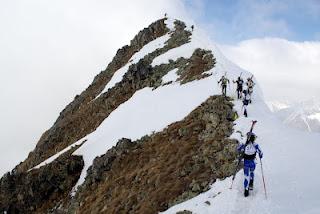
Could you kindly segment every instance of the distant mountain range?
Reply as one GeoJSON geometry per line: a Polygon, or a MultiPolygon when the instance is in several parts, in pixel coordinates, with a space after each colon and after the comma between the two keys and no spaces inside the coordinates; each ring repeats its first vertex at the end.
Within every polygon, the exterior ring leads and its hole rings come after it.
{"type": "Polygon", "coordinates": [[[297,103],[281,102],[276,101],[274,102],[269,102],[268,104],[272,112],[274,112],[278,118],[282,120],[283,122],[291,127],[297,128],[305,131],[314,132],[320,132],[320,101],[315,99],[309,100],[297,103]]]}

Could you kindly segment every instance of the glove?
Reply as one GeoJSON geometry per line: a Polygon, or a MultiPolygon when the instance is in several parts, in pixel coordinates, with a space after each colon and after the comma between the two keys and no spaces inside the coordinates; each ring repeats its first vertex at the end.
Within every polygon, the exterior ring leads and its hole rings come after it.
{"type": "Polygon", "coordinates": [[[263,157],[263,153],[259,153],[259,158],[262,159],[263,157]]]}

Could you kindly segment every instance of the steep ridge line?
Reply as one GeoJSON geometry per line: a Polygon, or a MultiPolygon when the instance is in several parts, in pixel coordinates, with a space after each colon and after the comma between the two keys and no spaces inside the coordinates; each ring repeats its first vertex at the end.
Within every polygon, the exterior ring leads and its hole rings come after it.
{"type": "MultiPolygon", "coordinates": [[[[114,74],[110,69],[106,69],[106,71],[99,74],[100,78],[96,78],[92,84],[83,94],[89,94],[86,101],[77,102],[76,100],[82,100],[82,98],[78,98],[67,107],[60,116],[54,126],[42,136],[34,151],[30,153],[28,157],[24,162],[17,166],[16,170],[20,171],[24,171],[29,169],[75,142],[95,130],[106,117],[118,106],[129,98],[137,90],[143,85],[131,81],[130,89],[127,89],[120,83],[93,101],[92,101],[103,88],[105,84],[103,76],[106,72],[110,77],[114,74]],[[102,86],[97,82],[103,82],[102,86]]],[[[175,21],[175,29],[171,34],[171,36],[164,47],[156,50],[146,56],[136,64],[130,65],[129,70],[133,74],[139,72],[135,76],[140,78],[145,79],[152,67],[148,66],[154,58],[173,48],[178,47],[188,42],[191,35],[189,31],[185,30],[186,26],[183,22],[175,21]],[[142,67],[145,70],[138,70],[142,67]]],[[[166,19],[162,19],[152,24],[147,28],[139,33],[132,42],[134,44],[139,43],[139,46],[147,42],[141,42],[139,38],[144,41],[148,41],[156,38],[168,32],[169,30],[164,23],[166,19]]],[[[121,50],[114,60],[125,53],[128,47],[121,50]]],[[[112,62],[109,66],[118,68],[122,64],[112,62]]]]}
{"type": "MultiPolygon", "coordinates": [[[[128,71],[123,75],[122,80],[101,94],[105,85],[86,103],[62,118],[63,123],[53,127],[52,135],[50,139],[51,143],[39,144],[34,152],[32,157],[9,174],[10,180],[15,180],[19,176],[23,178],[33,178],[36,184],[42,184],[38,179],[38,173],[46,171],[50,175],[49,179],[59,178],[60,174],[65,175],[76,158],[78,166],[70,178],[65,177],[47,188],[38,191],[46,196],[34,202],[29,199],[33,197],[32,189],[25,189],[20,181],[11,185],[17,189],[13,194],[6,187],[6,182],[1,182],[1,188],[5,190],[0,197],[4,198],[8,193],[10,199],[1,207],[0,212],[9,209],[12,202],[16,204],[16,209],[26,212],[35,212],[42,213],[50,210],[62,212],[88,211],[90,207],[87,202],[92,201],[97,207],[95,211],[114,212],[118,210],[152,213],[162,211],[175,204],[188,199],[206,190],[215,179],[222,179],[228,176],[233,172],[235,165],[235,141],[229,138],[232,133],[234,113],[229,98],[219,96],[209,97],[218,91],[214,84],[215,78],[219,77],[222,71],[216,67],[216,51],[214,52],[198,48],[199,43],[192,43],[188,48],[188,57],[178,57],[174,56],[174,60],[167,57],[173,54],[165,55],[170,51],[177,51],[179,56],[191,39],[192,33],[186,29],[186,25],[180,21],[175,21],[175,28],[165,46],[159,48],[148,54],[144,58],[128,67],[128,71]],[[137,138],[132,136],[135,141],[123,140],[114,148],[108,151],[120,138],[110,139],[110,147],[100,147],[95,144],[100,153],[90,152],[96,157],[107,151],[106,155],[96,159],[89,170],[84,184],[76,194],[75,198],[71,201],[68,193],[81,172],[81,178],[87,166],[91,165],[93,160],[80,152],[91,143],[80,145],[60,155],[59,151],[74,143],[77,139],[81,143],[85,141],[89,134],[96,130],[107,116],[129,103],[139,100],[132,96],[141,92],[148,91],[148,94],[164,102],[163,96],[175,99],[172,111],[166,110],[171,118],[164,120],[164,124],[151,127],[159,132],[139,139],[143,134],[137,138]],[[59,154],[55,160],[38,169],[26,171],[31,167],[42,161],[53,154],[59,154]],[[176,82],[164,82],[162,78],[171,71],[175,71],[177,75],[176,82]],[[153,59],[163,55],[167,62],[152,66],[153,59]],[[58,170],[54,176],[45,170],[54,170],[56,165],[63,166],[62,170],[58,170]],[[119,204],[111,208],[100,205],[106,200],[112,205],[119,204]],[[97,188],[101,189],[96,198],[90,195],[97,188]],[[63,193],[59,192],[64,182],[68,182],[63,193]],[[80,151],[79,156],[70,155],[74,150],[80,151]],[[153,204],[148,203],[148,195],[152,195],[153,204]],[[132,185],[134,192],[130,192],[126,187],[132,185]],[[128,204],[122,201],[124,196],[128,197],[128,204]],[[181,99],[189,101],[181,106],[181,99]],[[142,205],[137,204],[137,200],[143,199],[142,205]],[[178,178],[182,178],[182,182],[177,182],[178,178]],[[157,154],[156,160],[152,154],[157,154]],[[169,93],[173,95],[177,97],[168,96],[169,93]],[[112,198],[107,197],[110,192],[112,198]],[[106,182],[105,178],[111,179],[106,182]]],[[[144,135],[150,133],[143,128],[144,135]]],[[[153,108],[146,103],[141,101],[142,104],[153,108]]],[[[238,75],[236,70],[232,75],[238,75]]],[[[222,67],[223,59],[219,66],[222,67]]]]}

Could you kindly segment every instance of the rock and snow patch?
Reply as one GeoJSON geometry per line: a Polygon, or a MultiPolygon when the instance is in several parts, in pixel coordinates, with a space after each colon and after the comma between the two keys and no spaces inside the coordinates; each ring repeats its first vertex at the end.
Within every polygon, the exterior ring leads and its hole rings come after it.
{"type": "Polygon", "coordinates": [[[174,82],[178,79],[179,75],[177,73],[178,69],[174,69],[170,71],[166,74],[166,75],[162,77],[162,80],[163,84],[169,83],[170,82],[174,82]]]}
{"type": "Polygon", "coordinates": [[[112,78],[107,84],[104,89],[97,97],[106,92],[111,88],[113,87],[119,82],[123,79],[123,77],[128,70],[131,64],[135,64],[137,63],[147,55],[153,52],[157,49],[163,48],[166,44],[166,43],[170,38],[169,32],[168,34],[167,34],[152,41],[147,44],[138,52],[133,55],[127,64],[115,72],[112,78]]]}
{"type": "MultiPolygon", "coordinates": [[[[255,91],[253,102],[248,108],[249,118],[242,117],[242,102],[234,101],[235,107],[241,117],[237,120],[234,129],[234,133],[230,138],[236,138],[242,143],[245,139],[245,134],[250,128],[251,120],[259,120],[254,131],[258,136],[257,141],[260,145],[264,153],[263,164],[267,187],[268,199],[264,198],[260,165],[257,165],[255,180],[255,189],[248,198],[243,198],[243,171],[238,172],[232,191],[229,189],[231,182],[230,178],[215,182],[210,190],[194,198],[171,208],[164,213],[173,213],[184,210],[189,210],[195,213],[222,213],[226,214],[239,213],[251,214],[260,213],[320,213],[320,207],[318,201],[318,197],[320,190],[320,185],[317,185],[320,172],[318,152],[320,148],[319,140],[320,134],[312,134],[293,130],[286,127],[273,117],[263,100],[261,92],[257,84],[255,91]]],[[[200,48],[212,50],[217,62],[216,66],[210,71],[213,75],[203,79],[183,84],[171,84],[159,87],[154,90],[148,87],[138,91],[126,102],[121,105],[107,117],[103,123],[94,132],[70,146],[79,145],[84,139],[88,141],[73,153],[84,157],[85,165],[76,187],[83,183],[88,168],[92,163],[95,157],[102,155],[122,138],[138,139],[145,135],[162,130],[171,123],[182,119],[209,97],[215,94],[220,94],[220,89],[216,82],[226,73],[230,80],[236,79],[241,72],[244,79],[251,75],[225,59],[218,49],[201,38],[196,30],[191,37],[191,42],[180,47],[173,49],[153,60],[153,66],[168,62],[170,59],[174,60],[180,57],[190,57],[196,48],[200,48]]],[[[127,68],[116,72],[117,76],[110,84],[106,86],[106,90],[120,81],[127,68]]],[[[162,78],[164,82],[171,81],[176,78],[174,70],[162,78]]],[[[232,84],[226,93],[230,96],[235,97],[235,88],[232,84]]],[[[41,164],[52,162],[60,153],[41,164]]],[[[159,48],[159,40],[151,48],[159,48]]],[[[135,60],[144,55],[141,51],[135,60]]],[[[163,38],[163,43],[168,38],[163,38]]],[[[145,53],[149,52],[145,48],[145,53]]]]}
{"type": "MultiPolygon", "coordinates": [[[[76,155],[82,155],[85,161],[85,165],[80,178],[76,186],[81,185],[86,177],[87,170],[92,163],[95,157],[102,155],[109,149],[116,144],[119,139],[124,138],[130,138],[132,141],[138,139],[145,135],[162,130],[167,126],[174,122],[181,120],[209,97],[216,94],[220,94],[220,89],[217,83],[224,71],[223,69],[229,69],[229,78],[236,78],[241,72],[245,76],[252,75],[242,70],[223,58],[223,57],[214,46],[207,43],[199,43],[200,39],[197,33],[193,32],[194,34],[190,43],[187,44],[187,52],[184,44],[181,49],[177,48],[173,49],[169,54],[169,58],[166,52],[165,57],[157,59],[157,63],[163,64],[172,56],[174,60],[185,51],[185,57],[190,57],[195,49],[200,48],[205,44],[207,49],[212,47],[213,53],[217,60],[216,66],[208,72],[214,74],[206,78],[181,85],[179,84],[171,84],[160,87],[154,90],[151,88],[145,88],[136,92],[128,101],[122,104],[108,116],[100,126],[92,133],[75,143],[76,145],[84,139],[88,141],[73,153],[76,155]]],[[[171,71],[171,73],[164,77],[164,80],[173,80],[175,71],[171,71]]],[[[233,88],[229,88],[228,92],[230,95],[233,88]]]]}
{"type": "MultiPolygon", "coordinates": [[[[280,213],[284,214],[299,213],[304,213],[313,214],[320,213],[320,206],[318,202],[318,194],[320,190],[320,186],[317,180],[320,175],[320,166],[316,160],[319,159],[317,152],[320,148],[319,140],[320,134],[301,132],[291,129],[283,125],[271,113],[262,99],[255,99],[248,110],[249,118],[245,118],[242,116],[237,120],[234,128],[235,132],[231,137],[237,139],[243,143],[245,139],[236,131],[240,131],[244,134],[248,131],[252,120],[258,120],[254,131],[258,136],[257,141],[260,145],[264,153],[263,163],[263,167],[266,184],[267,198],[265,198],[265,194],[263,186],[260,162],[257,160],[254,189],[248,198],[243,197],[243,170],[238,171],[234,182],[233,189],[230,189],[231,181],[231,177],[221,181],[217,181],[212,185],[210,190],[201,194],[200,195],[185,202],[172,207],[164,213],[171,214],[181,211],[186,210],[192,211],[192,213],[201,214],[221,213],[228,214],[254,214],[258,213],[273,214],[280,213]],[[309,170],[306,173],[306,166],[309,170]]],[[[241,113],[241,102],[235,101],[235,109],[241,113]]]]}
{"type": "Polygon", "coordinates": [[[36,166],[28,170],[29,171],[34,170],[32,169],[37,169],[48,164],[52,162],[59,157],[59,156],[73,148],[73,147],[81,145],[81,144],[86,142],[86,139],[81,140],[83,141],[78,141],[75,143],[69,146],[52,156],[36,166]]]}
{"type": "Polygon", "coordinates": [[[172,18],[167,18],[165,21],[165,23],[168,29],[169,27],[170,31],[174,31],[175,30],[175,26],[174,22],[177,20],[172,18]]]}

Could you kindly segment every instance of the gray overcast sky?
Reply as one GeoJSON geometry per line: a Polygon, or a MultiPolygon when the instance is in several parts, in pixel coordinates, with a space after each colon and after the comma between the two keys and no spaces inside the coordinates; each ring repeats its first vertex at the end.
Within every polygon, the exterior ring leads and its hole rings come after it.
{"type": "MultiPolygon", "coordinates": [[[[233,9],[238,11],[233,18],[228,8],[234,1],[228,0],[229,4],[218,4],[219,1],[193,0],[116,0],[57,0],[53,1],[45,0],[0,0],[0,95],[1,99],[0,112],[0,175],[6,171],[12,169],[18,162],[22,161],[34,147],[41,134],[50,127],[60,112],[73,98],[90,84],[94,76],[104,69],[114,55],[117,49],[128,43],[137,32],[159,18],[166,12],[171,16],[185,20],[194,20],[214,39],[219,43],[222,50],[227,56],[244,68],[255,73],[268,99],[281,99],[293,93],[287,87],[295,88],[302,95],[294,99],[309,98],[303,90],[310,91],[314,94],[320,87],[316,85],[319,80],[319,42],[304,43],[299,41],[293,42],[288,41],[290,33],[284,34],[279,25],[279,20],[274,16],[273,9],[279,14],[277,6],[266,4],[258,9],[264,15],[258,20],[272,30],[272,34],[268,35],[268,31],[264,29],[264,35],[251,29],[258,23],[249,23],[245,14],[250,10],[256,8],[255,1],[245,0],[246,4],[252,7],[240,7],[233,9]],[[242,25],[247,27],[242,30],[245,36],[240,35],[239,30],[231,26],[242,25]],[[256,38],[262,36],[283,37],[274,39],[256,38]],[[221,10],[213,10],[219,6],[221,10]],[[301,81],[300,74],[305,78],[301,81]],[[229,40],[234,37],[229,35],[234,35],[235,40],[229,40]],[[225,34],[228,38],[223,40],[225,34]]],[[[299,27],[289,28],[288,32],[299,32],[299,27]]],[[[318,13],[310,10],[310,16],[318,13]]],[[[286,25],[284,20],[280,17],[281,23],[286,25]]]]}

